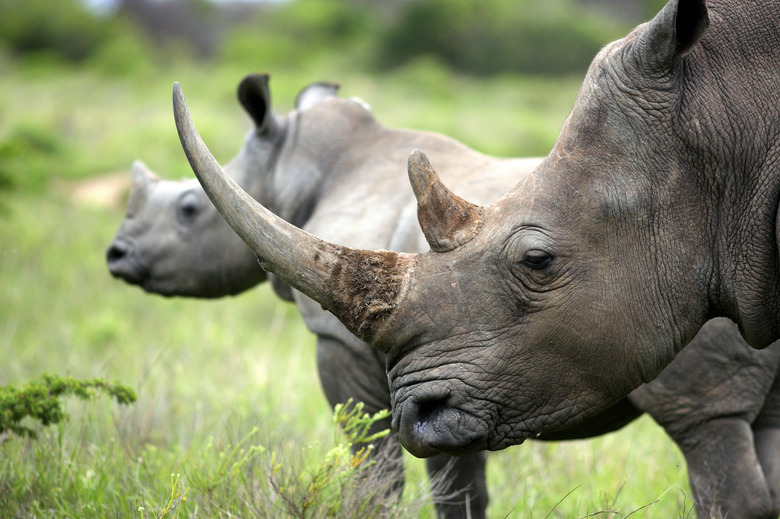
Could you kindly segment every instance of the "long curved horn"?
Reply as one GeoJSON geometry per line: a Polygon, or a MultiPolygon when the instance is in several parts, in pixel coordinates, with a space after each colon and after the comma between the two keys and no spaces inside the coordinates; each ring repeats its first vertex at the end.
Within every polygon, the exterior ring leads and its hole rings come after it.
{"type": "Polygon", "coordinates": [[[445,252],[456,248],[472,239],[481,223],[480,208],[454,194],[443,184],[424,153],[415,149],[410,155],[408,161],[408,175],[418,202],[418,220],[428,243],[434,252],[445,252]]]}
{"type": "Polygon", "coordinates": [[[386,251],[370,251],[353,249],[324,241],[290,224],[269,211],[245,192],[227,175],[202,141],[193,123],[179,83],[173,85],[173,105],[178,134],[186,155],[194,172],[210,199],[228,223],[257,255],[263,268],[318,302],[342,321],[352,333],[369,343],[395,306],[396,299],[403,285],[406,275],[415,259],[415,255],[386,251]]]}

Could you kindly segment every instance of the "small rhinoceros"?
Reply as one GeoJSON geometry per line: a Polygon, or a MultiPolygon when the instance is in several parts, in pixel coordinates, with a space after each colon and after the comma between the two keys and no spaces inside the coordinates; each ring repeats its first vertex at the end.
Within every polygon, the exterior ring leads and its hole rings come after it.
{"type": "MultiPolygon", "coordinates": [[[[174,85],[174,104],[181,141],[197,177],[223,216],[260,257],[264,268],[319,302],[341,320],[350,331],[386,355],[395,430],[406,448],[420,456],[504,448],[534,437],[574,427],[620,401],[634,389],[658,376],[708,320],[719,315],[733,319],[749,345],[763,349],[778,339],[780,284],[777,221],[780,191],[780,5],[774,2],[736,2],[672,0],[653,20],[600,51],[588,73],[573,110],[549,156],[532,173],[517,173],[515,188],[489,206],[478,206],[457,196],[443,184],[423,153],[411,153],[408,168],[429,253],[409,253],[371,249],[298,229],[268,211],[230,181],[196,134],[179,86],[174,85]]],[[[693,464],[708,450],[717,456],[703,470],[703,483],[692,474],[701,511],[721,516],[774,517],[778,509],[778,412],[772,388],[777,364],[775,346],[749,363],[729,350],[728,339],[677,372],[686,386],[707,370],[696,361],[715,359],[725,380],[763,364],[760,384],[743,375],[735,390],[751,401],[760,385],[757,411],[730,413],[708,421],[709,428],[683,421],[679,431],[700,432],[706,436],[680,444],[693,464]],[[718,477],[707,477],[720,465],[727,467],[718,477]],[[719,478],[734,478],[731,486],[723,486],[719,478]]],[[[678,381],[672,379],[655,393],[646,389],[639,402],[654,402],[678,381]]],[[[718,391],[704,393],[703,407],[718,409],[718,391]]],[[[432,158],[442,172],[459,171],[450,159],[432,158]]],[[[659,412],[661,418],[684,417],[692,405],[682,405],[680,412],[659,412]]],[[[456,192],[472,196],[448,180],[456,192]]]]}

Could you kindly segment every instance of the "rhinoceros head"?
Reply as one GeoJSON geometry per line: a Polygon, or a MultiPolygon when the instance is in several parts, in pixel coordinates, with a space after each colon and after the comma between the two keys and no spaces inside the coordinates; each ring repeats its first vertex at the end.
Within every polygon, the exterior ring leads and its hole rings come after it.
{"type": "Polygon", "coordinates": [[[131,169],[133,179],[125,217],[106,254],[109,270],[115,276],[142,287],[146,291],[168,296],[217,297],[237,293],[265,280],[267,275],[258,265],[253,252],[235,235],[216,210],[196,180],[169,181],[160,179],[141,162],[136,160],[131,169]]]}
{"type": "MultiPolygon", "coordinates": [[[[432,251],[422,254],[356,250],[324,242],[287,224],[254,202],[225,176],[194,130],[179,85],[174,85],[174,106],[181,140],[194,171],[217,207],[270,270],[332,311],[351,331],[386,354],[394,424],[405,447],[418,456],[503,448],[532,436],[569,426],[600,411],[661,371],[710,316],[725,315],[740,323],[744,336],[757,348],[777,337],[778,254],[774,231],[780,181],[774,169],[779,161],[743,160],[752,153],[716,130],[715,117],[743,117],[744,139],[755,149],[778,151],[777,131],[750,134],[750,117],[712,95],[723,82],[744,83],[739,74],[716,66],[708,52],[719,44],[711,39],[697,46],[710,21],[703,0],[673,0],[649,23],[607,47],[594,59],[572,112],[552,152],[536,170],[520,178],[514,189],[489,207],[475,206],[448,191],[421,152],[411,153],[408,172],[418,200],[419,220],[432,251]]],[[[775,82],[765,94],[779,102],[775,82]]],[[[768,68],[777,79],[777,61],[768,68]]],[[[716,30],[718,39],[728,27],[716,30]]]]}

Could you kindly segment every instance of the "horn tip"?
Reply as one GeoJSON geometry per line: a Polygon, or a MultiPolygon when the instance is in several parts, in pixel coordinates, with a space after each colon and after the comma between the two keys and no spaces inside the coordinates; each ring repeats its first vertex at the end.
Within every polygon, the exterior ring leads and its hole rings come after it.
{"type": "Polygon", "coordinates": [[[410,153],[408,161],[408,174],[425,175],[427,171],[433,169],[429,160],[423,151],[416,149],[410,153]]]}
{"type": "Polygon", "coordinates": [[[174,82],[172,96],[174,117],[177,128],[180,131],[187,126],[187,120],[189,116],[189,112],[185,98],[181,86],[178,82],[174,82]]]}
{"type": "Polygon", "coordinates": [[[424,152],[419,149],[415,149],[410,152],[409,158],[409,163],[420,164],[424,164],[422,163],[428,162],[427,158],[424,152]]]}
{"type": "Polygon", "coordinates": [[[148,170],[148,168],[146,164],[141,160],[139,159],[135,159],[137,160],[134,160],[131,166],[131,171],[140,171],[138,172],[144,171],[144,172],[148,170]]]}
{"type": "Polygon", "coordinates": [[[180,103],[184,101],[184,97],[182,88],[179,82],[174,82],[172,91],[173,99],[175,103],[180,103]]]}
{"type": "Polygon", "coordinates": [[[418,149],[414,149],[410,154],[407,166],[407,173],[414,192],[419,200],[431,183],[431,178],[435,176],[435,172],[425,153],[418,149]]]}

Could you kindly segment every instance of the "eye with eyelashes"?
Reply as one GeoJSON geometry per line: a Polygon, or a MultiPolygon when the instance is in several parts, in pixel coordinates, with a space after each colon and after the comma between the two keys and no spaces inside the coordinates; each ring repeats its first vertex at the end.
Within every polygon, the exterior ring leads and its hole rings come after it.
{"type": "Polygon", "coordinates": [[[508,258],[512,258],[512,262],[518,267],[534,271],[543,271],[552,265],[555,259],[555,255],[552,251],[554,247],[554,241],[548,233],[537,227],[525,227],[513,233],[507,241],[505,252],[508,258]]]}
{"type": "Polygon", "coordinates": [[[527,252],[525,256],[521,261],[522,264],[533,270],[543,270],[550,266],[554,259],[553,255],[541,250],[533,250],[527,252]]]}
{"type": "Polygon", "coordinates": [[[559,286],[558,280],[561,273],[561,266],[556,260],[556,256],[552,251],[539,248],[530,248],[520,255],[520,259],[515,262],[512,270],[515,278],[527,291],[525,294],[545,292],[552,290],[559,286]]]}

